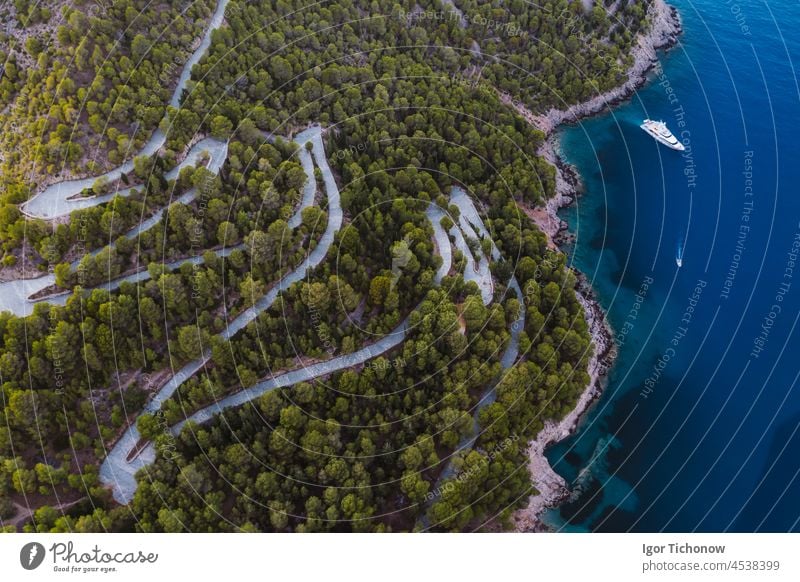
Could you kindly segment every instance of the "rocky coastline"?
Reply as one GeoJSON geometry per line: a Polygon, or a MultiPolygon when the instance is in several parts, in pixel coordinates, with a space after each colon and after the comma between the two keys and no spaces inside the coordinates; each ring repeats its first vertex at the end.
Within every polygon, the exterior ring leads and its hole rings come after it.
{"type": "MultiPolygon", "coordinates": [[[[573,203],[583,188],[578,172],[560,157],[558,135],[554,132],[560,124],[573,122],[609,109],[626,99],[647,81],[647,74],[657,62],[657,51],[673,47],[682,31],[678,10],[662,0],[654,0],[650,10],[651,25],[648,33],[639,37],[633,52],[634,61],[627,74],[627,81],[621,86],[564,110],[552,109],[543,115],[535,116],[526,110],[518,112],[546,135],[546,139],[539,151],[540,155],[555,167],[555,194],[545,205],[546,219],[536,221],[552,243],[558,245],[569,241],[572,235],[567,231],[567,225],[556,215],[560,209],[573,203]]],[[[527,506],[515,513],[513,519],[516,531],[527,532],[551,531],[541,520],[543,512],[569,498],[570,490],[564,479],[554,471],[544,453],[547,447],[566,438],[575,431],[587,410],[601,395],[603,388],[602,381],[616,357],[617,351],[613,339],[613,333],[588,281],[582,273],[576,272],[578,283],[576,294],[584,309],[592,340],[593,352],[586,369],[591,379],[572,411],[559,421],[547,421],[537,436],[529,445],[529,468],[537,494],[531,496],[527,506]]]]}
{"type": "Polygon", "coordinates": [[[676,8],[669,5],[663,0],[654,0],[649,10],[650,28],[647,34],[641,35],[632,50],[633,62],[627,73],[627,80],[620,86],[563,110],[553,108],[543,115],[533,115],[533,123],[548,136],[560,125],[564,123],[576,122],[584,118],[612,108],[622,101],[626,100],[640,87],[646,82],[648,74],[658,60],[657,51],[675,46],[682,31],[682,27],[679,14],[676,8]]]}

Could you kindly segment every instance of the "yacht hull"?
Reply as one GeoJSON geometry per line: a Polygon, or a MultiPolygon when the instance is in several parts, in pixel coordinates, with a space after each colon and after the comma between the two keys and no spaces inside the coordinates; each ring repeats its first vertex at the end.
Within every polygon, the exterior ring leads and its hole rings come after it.
{"type": "Polygon", "coordinates": [[[684,151],[685,149],[684,145],[668,130],[663,122],[654,122],[648,119],[647,119],[639,127],[660,143],[671,149],[678,151],[684,151]]]}

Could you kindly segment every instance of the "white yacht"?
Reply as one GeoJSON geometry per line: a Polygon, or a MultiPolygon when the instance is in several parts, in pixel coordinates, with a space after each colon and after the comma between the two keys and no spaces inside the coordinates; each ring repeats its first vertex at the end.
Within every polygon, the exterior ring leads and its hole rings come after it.
{"type": "Polygon", "coordinates": [[[683,151],[686,149],[671,132],[663,121],[656,121],[647,119],[639,126],[646,132],[659,142],[674,150],[683,151]]]}

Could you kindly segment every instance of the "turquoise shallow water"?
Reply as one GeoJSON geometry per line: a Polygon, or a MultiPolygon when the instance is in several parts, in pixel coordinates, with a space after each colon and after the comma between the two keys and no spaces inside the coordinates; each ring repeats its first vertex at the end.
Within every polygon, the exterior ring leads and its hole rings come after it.
{"type": "Polygon", "coordinates": [[[800,324],[800,101],[795,68],[800,62],[800,6],[790,0],[770,1],[676,0],[686,31],[677,47],[662,57],[663,73],[615,111],[563,129],[562,154],[580,170],[587,193],[564,214],[577,238],[571,253],[572,263],[589,276],[618,336],[620,355],[609,377],[607,390],[574,436],[548,450],[549,460],[574,489],[572,498],[545,518],[556,529],[586,531],[800,531],[800,324]],[[663,119],[688,146],[684,155],[659,145],[637,127],[644,117],[663,119]],[[684,246],[682,268],[675,261],[678,245],[684,246]]]}

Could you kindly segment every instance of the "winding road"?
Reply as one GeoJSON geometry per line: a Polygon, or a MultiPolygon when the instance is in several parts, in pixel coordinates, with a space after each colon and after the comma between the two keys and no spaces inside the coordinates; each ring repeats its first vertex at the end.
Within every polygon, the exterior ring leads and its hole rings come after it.
{"type": "MultiPolygon", "coordinates": [[[[340,203],[340,192],[327,162],[322,139],[322,127],[313,126],[294,137],[293,141],[301,146],[301,151],[305,151],[304,144],[311,142],[313,157],[322,173],[328,202],[328,220],[326,229],[316,246],[296,269],[282,278],[269,292],[251,307],[232,320],[220,335],[224,339],[229,339],[257,317],[259,313],[270,307],[280,293],[305,276],[307,272],[321,263],[333,242],[336,233],[341,227],[343,216],[340,203]]],[[[116,443],[102,464],[99,477],[103,483],[112,487],[115,499],[121,503],[128,503],[136,490],[135,471],[155,461],[155,452],[152,445],[148,445],[132,460],[128,462],[128,455],[140,440],[140,435],[134,421],[116,443]]],[[[202,357],[187,364],[176,373],[172,377],[145,406],[142,414],[153,413],[159,410],[164,402],[172,396],[181,384],[200,370],[207,362],[211,354],[210,350],[206,350],[202,357]]],[[[307,184],[311,184],[311,191],[304,187],[304,195],[300,206],[289,222],[295,222],[294,217],[300,215],[306,204],[313,203],[316,184],[312,163],[302,165],[307,173],[307,184]]]]}
{"type": "MultiPolygon", "coordinates": [[[[326,158],[320,126],[314,126],[297,135],[293,140],[301,146],[298,155],[307,177],[299,207],[288,223],[292,229],[300,226],[302,209],[313,205],[316,189],[314,161],[322,173],[328,204],[328,223],[322,238],[298,268],[285,276],[253,306],[234,318],[220,335],[224,339],[230,339],[274,303],[279,294],[301,279],[324,260],[343,221],[339,190],[326,158]],[[307,143],[313,144],[310,153],[303,146],[307,143]]],[[[203,423],[227,408],[244,405],[268,391],[321,377],[366,362],[401,344],[406,337],[410,317],[384,337],[352,353],[277,375],[201,409],[168,430],[176,436],[187,422],[203,423]]],[[[49,186],[21,205],[21,211],[29,217],[50,220],[61,218],[78,209],[87,208],[111,201],[116,196],[127,196],[140,187],[132,187],[97,196],[81,197],[81,193],[100,179],[113,183],[134,169],[133,156],[127,162],[101,176],[65,181],[49,186]]],[[[137,490],[136,472],[154,462],[157,453],[151,442],[132,455],[141,438],[134,421],[114,445],[100,467],[100,481],[112,489],[114,498],[123,505],[129,503],[137,490]]],[[[454,244],[466,259],[463,279],[477,283],[484,304],[488,305],[493,299],[494,287],[488,260],[479,246],[473,253],[466,240],[490,236],[469,197],[461,188],[453,188],[450,200],[460,208],[459,222],[449,230],[454,244]]],[[[33,279],[23,279],[0,284],[0,310],[9,310],[18,315],[28,315],[36,302],[28,297],[54,283],[53,274],[33,279]]],[[[169,105],[177,108],[190,79],[192,67],[198,63],[210,45],[212,32],[222,25],[228,0],[219,0],[201,43],[186,62],[169,105]]],[[[175,179],[183,167],[195,166],[203,152],[211,155],[207,168],[216,175],[227,157],[228,143],[207,137],[195,144],[180,163],[164,176],[169,180],[175,179]]],[[[187,364],[172,376],[145,406],[141,415],[157,412],[185,381],[204,367],[210,357],[209,349],[202,357],[187,364]]],[[[431,203],[425,213],[433,226],[437,252],[443,259],[434,281],[439,284],[452,267],[452,248],[450,238],[439,223],[445,212],[431,203]]],[[[501,358],[502,367],[507,370],[518,357],[520,332],[524,325],[524,300],[516,279],[512,278],[508,287],[516,294],[521,304],[519,316],[511,326],[511,339],[501,358]]],[[[478,435],[478,413],[494,399],[494,382],[475,407],[472,432],[459,444],[459,449],[472,447],[478,435]]],[[[166,142],[166,135],[158,128],[137,154],[146,157],[156,154],[166,142]]],[[[167,208],[162,208],[124,235],[131,239],[158,224],[167,208]]],[[[112,291],[125,282],[140,282],[150,277],[149,272],[145,270],[105,283],[101,287],[112,291]]],[[[199,264],[202,256],[176,261],[167,265],[171,270],[185,263],[199,264]]],[[[187,204],[195,199],[198,192],[194,188],[175,200],[187,204]]],[[[65,293],[42,299],[63,305],[71,294],[65,293]]],[[[500,255],[493,243],[492,260],[500,260],[500,255]]],[[[238,246],[217,251],[224,257],[238,246]]],[[[90,253],[95,256],[101,248],[90,253]]]]}
{"type": "MultiPolygon", "coordinates": [[[[383,354],[402,343],[408,331],[410,315],[391,332],[377,341],[354,352],[283,373],[264,380],[252,387],[228,396],[198,411],[168,430],[176,437],[188,422],[202,424],[226,409],[241,406],[276,388],[283,388],[325,376],[358,365],[383,354]]],[[[326,160],[319,128],[313,128],[295,138],[297,142],[312,141],[314,157],[323,174],[332,218],[320,243],[298,269],[286,277],[250,310],[238,317],[222,335],[227,340],[274,302],[280,292],[306,275],[307,270],[320,263],[327,253],[336,232],[341,226],[341,209],[339,205],[339,191],[326,160]]],[[[154,444],[149,442],[130,460],[131,453],[140,441],[140,436],[134,422],[116,444],[100,468],[100,480],[112,489],[115,500],[123,504],[130,503],[137,488],[136,472],[155,462],[156,452],[154,444]]],[[[425,212],[433,227],[437,251],[443,259],[434,279],[437,286],[452,267],[452,249],[449,237],[439,222],[446,213],[432,203],[425,212]]],[[[484,236],[489,236],[467,194],[452,200],[461,208],[460,224],[450,230],[457,247],[465,256],[472,256],[463,234],[459,236],[452,231],[464,227],[473,236],[473,226],[484,236]],[[471,216],[469,223],[463,216],[471,216]]],[[[160,409],[164,401],[173,395],[179,386],[203,367],[207,359],[199,359],[182,368],[146,405],[144,413],[153,413],[160,409]]],[[[524,325],[524,308],[520,307],[519,316],[511,326],[511,339],[501,358],[501,364],[505,370],[518,358],[519,335],[524,325]]],[[[484,394],[475,409],[473,428],[470,435],[463,440],[459,448],[471,447],[477,438],[479,429],[477,419],[480,410],[494,400],[494,382],[484,394]]],[[[522,305],[522,291],[513,278],[508,288],[514,290],[522,305]]],[[[493,246],[493,255],[499,259],[499,252],[493,246]]]]}
{"type": "MultiPolygon", "coordinates": [[[[100,178],[112,183],[133,170],[135,157],[150,157],[163,147],[166,141],[166,135],[157,128],[136,156],[132,156],[123,164],[100,176],[59,182],[46,188],[20,206],[23,213],[33,218],[52,219],[67,215],[74,210],[94,206],[110,200],[116,195],[128,195],[134,189],[128,189],[100,196],[80,198],[75,197],[91,186],[100,178]]],[[[210,19],[201,42],[185,63],[169,104],[173,108],[179,108],[181,98],[190,80],[192,67],[197,64],[210,46],[212,33],[222,25],[229,0],[219,0],[216,8],[210,19]]],[[[228,144],[212,138],[207,138],[195,145],[188,154],[184,162],[194,165],[201,152],[208,151],[213,157],[224,161],[228,144]],[[224,148],[225,152],[218,152],[224,148]]],[[[176,176],[181,167],[174,169],[176,176]]]]}
{"type": "MultiPolygon", "coordinates": [[[[55,284],[55,276],[50,273],[33,279],[19,279],[0,283],[0,311],[9,311],[19,316],[26,316],[31,314],[36,303],[47,302],[63,306],[72,293],[68,291],[35,299],[30,298],[34,294],[55,284]]],[[[218,174],[227,156],[228,144],[211,139],[196,143],[197,154],[188,156],[179,166],[164,175],[169,180],[176,179],[182,168],[196,164],[202,152],[209,153],[211,157],[206,166],[214,175],[218,174]],[[205,147],[209,145],[213,146],[210,150],[205,147]]],[[[313,177],[313,165],[312,154],[301,145],[297,151],[298,158],[307,175],[313,178],[306,181],[298,209],[288,220],[288,226],[293,229],[298,227],[302,220],[302,210],[312,205],[316,191],[316,183],[313,177]]],[[[169,206],[165,206],[124,234],[124,238],[133,239],[158,224],[169,206]]],[[[145,268],[135,273],[118,278],[89,289],[98,288],[115,291],[123,282],[140,282],[150,278],[149,272],[145,268]]],[[[174,260],[164,265],[172,271],[186,263],[198,265],[204,261],[202,256],[174,260]]],[[[195,186],[174,200],[171,204],[177,203],[188,204],[198,196],[198,190],[195,186]]],[[[292,142],[306,144],[314,128],[300,133],[292,142]]],[[[245,247],[241,245],[215,250],[218,257],[227,257],[232,251],[245,247]]],[[[77,269],[83,257],[71,262],[71,269],[77,269]]],[[[89,256],[95,256],[106,247],[102,247],[89,252],[89,256]]]]}
{"type": "MultiPolygon", "coordinates": [[[[510,340],[500,360],[502,372],[497,381],[490,384],[482,395],[473,412],[473,422],[471,432],[461,439],[447,465],[440,475],[436,485],[455,474],[454,462],[455,454],[461,451],[466,451],[472,448],[480,434],[479,416],[481,411],[496,400],[496,387],[505,372],[513,366],[519,354],[519,346],[520,334],[525,324],[525,303],[523,294],[516,277],[512,276],[509,282],[508,289],[512,290],[517,297],[520,305],[517,317],[510,327],[510,340]]],[[[492,249],[491,256],[494,261],[501,261],[502,257],[484,223],[477,211],[472,200],[466,192],[459,187],[454,187],[451,192],[450,201],[460,209],[459,226],[468,236],[475,236],[475,229],[481,237],[492,241],[492,249]]]]}
{"type": "MultiPolygon", "coordinates": [[[[139,156],[150,157],[160,150],[166,141],[166,136],[160,129],[156,129],[140,151],[118,167],[99,176],[59,182],[51,185],[35,195],[20,206],[20,210],[29,217],[50,220],[67,216],[74,210],[92,207],[110,201],[117,195],[126,196],[143,187],[137,186],[97,196],[85,197],[78,196],[87,188],[91,188],[98,179],[104,179],[111,183],[134,169],[134,158],[139,156]]],[[[29,279],[20,279],[0,283],[0,311],[10,311],[16,315],[25,316],[30,314],[36,301],[29,300],[29,296],[55,284],[55,277],[51,274],[29,279]]],[[[178,108],[184,91],[189,83],[193,66],[199,62],[210,45],[213,32],[223,24],[225,10],[230,0],[219,0],[200,43],[187,60],[182,70],[177,84],[169,103],[171,107],[178,108]]],[[[196,165],[202,154],[211,155],[207,168],[217,174],[227,156],[228,143],[212,138],[202,139],[192,147],[180,164],[165,174],[166,179],[171,180],[177,177],[182,168],[196,165]]],[[[125,234],[130,239],[158,223],[166,209],[162,209],[125,234]]],[[[175,201],[190,203],[198,194],[193,188],[175,201]]],[[[46,298],[47,301],[63,305],[70,294],[46,298]]],[[[123,281],[107,284],[115,288],[123,281]]],[[[90,254],[95,255],[103,249],[96,249],[90,254]]],[[[78,259],[71,266],[77,267],[78,259]]]]}

